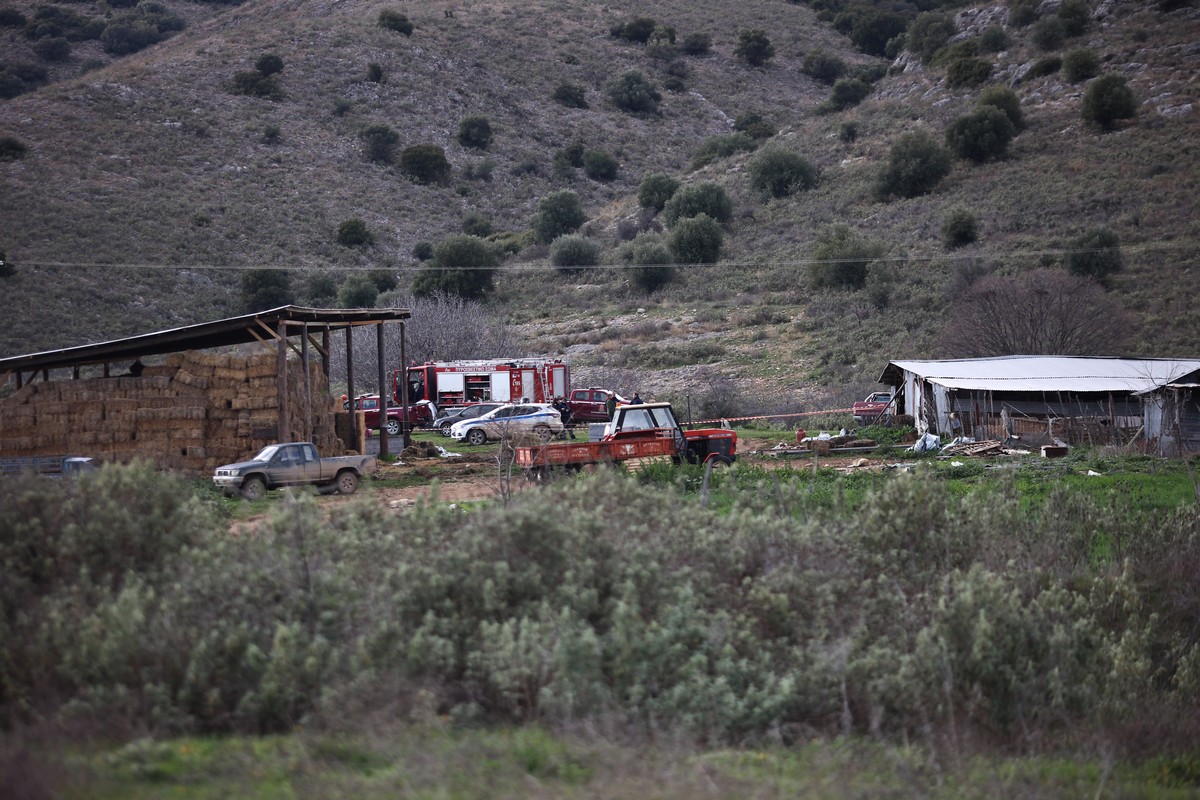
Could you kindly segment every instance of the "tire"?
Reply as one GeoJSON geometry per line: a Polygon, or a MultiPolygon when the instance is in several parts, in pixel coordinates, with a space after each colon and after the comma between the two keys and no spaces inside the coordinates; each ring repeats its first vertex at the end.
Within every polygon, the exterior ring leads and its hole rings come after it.
{"type": "Polygon", "coordinates": [[[450,437],[450,430],[451,422],[445,422],[438,425],[437,429],[440,434],[445,437],[450,437]]]}
{"type": "Polygon", "coordinates": [[[358,476],[353,472],[349,470],[345,470],[337,475],[336,482],[337,492],[344,495],[349,495],[354,494],[358,486],[358,476]]]}
{"type": "Polygon", "coordinates": [[[713,454],[707,459],[707,463],[711,464],[713,469],[722,468],[727,468],[731,466],[731,460],[724,456],[717,454],[713,454]]]}
{"type": "Polygon", "coordinates": [[[266,482],[259,476],[251,476],[244,480],[241,489],[241,494],[243,498],[249,501],[255,501],[263,499],[267,492],[266,482]]]}
{"type": "Polygon", "coordinates": [[[487,433],[481,428],[477,428],[470,429],[465,438],[468,444],[479,446],[487,443],[487,433]]]}
{"type": "Polygon", "coordinates": [[[386,423],[386,430],[389,436],[398,436],[401,432],[401,424],[399,419],[389,418],[386,423]]]}
{"type": "Polygon", "coordinates": [[[533,428],[533,434],[543,442],[548,442],[554,435],[550,427],[546,425],[538,425],[533,428]]]}

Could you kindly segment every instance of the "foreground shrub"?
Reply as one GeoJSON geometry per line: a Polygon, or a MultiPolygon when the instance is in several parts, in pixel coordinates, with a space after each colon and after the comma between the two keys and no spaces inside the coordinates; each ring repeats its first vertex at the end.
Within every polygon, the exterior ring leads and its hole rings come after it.
{"type": "Polygon", "coordinates": [[[272,269],[255,269],[244,272],[240,279],[240,287],[243,310],[247,312],[256,312],[292,304],[295,294],[292,288],[290,275],[286,270],[272,269]]]}
{"type": "Polygon", "coordinates": [[[958,157],[981,163],[988,160],[1002,158],[1007,152],[1008,144],[1016,134],[1016,130],[1009,118],[1002,110],[993,106],[982,106],[972,113],[961,115],[951,122],[946,131],[946,140],[949,147],[958,157]]]}
{"type": "Polygon", "coordinates": [[[533,223],[533,227],[536,240],[541,243],[550,243],[560,236],[572,233],[579,229],[587,219],[577,194],[568,190],[563,190],[549,195],[540,201],[533,223]]]}
{"type": "Polygon", "coordinates": [[[1113,73],[1108,73],[1094,80],[1088,87],[1084,95],[1081,112],[1083,119],[1104,129],[1112,129],[1118,121],[1135,118],[1137,111],[1137,102],[1132,90],[1123,76],[1113,73]]]}
{"type": "Polygon", "coordinates": [[[1090,277],[1103,284],[1114,274],[1123,268],[1123,257],[1121,252],[1119,236],[1109,228],[1099,227],[1087,231],[1069,242],[1063,266],[1071,273],[1083,277],[1090,277]]]}
{"type": "Polygon", "coordinates": [[[133,53],[164,40],[185,27],[184,20],[156,2],[140,3],[134,10],[115,15],[109,19],[100,36],[104,51],[112,55],[125,55],[133,53]]]}
{"type": "Polygon", "coordinates": [[[768,148],[751,159],[747,166],[751,190],[763,200],[776,199],[786,197],[797,192],[809,190],[817,185],[818,177],[817,169],[802,156],[794,152],[777,148],[768,148]]]}
{"type": "Polygon", "coordinates": [[[585,237],[577,235],[563,235],[551,242],[550,261],[561,273],[568,274],[573,273],[584,267],[594,266],[598,261],[600,248],[597,243],[585,237]]]}
{"type": "Polygon", "coordinates": [[[710,264],[718,262],[723,242],[723,233],[720,223],[703,213],[680,220],[674,227],[668,239],[668,246],[674,262],[678,264],[710,264]]]}
{"type": "Polygon", "coordinates": [[[1046,16],[1039,20],[1033,27],[1031,39],[1035,46],[1044,51],[1054,51],[1061,47],[1067,35],[1065,25],[1058,16],[1046,16]]]}
{"type": "Polygon", "coordinates": [[[422,267],[413,283],[413,294],[418,297],[425,298],[443,294],[455,296],[470,300],[479,300],[487,296],[494,287],[495,268],[499,262],[496,252],[487,242],[478,237],[464,234],[449,236],[438,242],[434,249],[432,260],[422,267]]]}
{"type": "Polygon", "coordinates": [[[1007,49],[1009,44],[1007,35],[1002,27],[998,25],[991,25],[979,34],[978,41],[979,54],[993,54],[1001,52],[1007,49]]]}
{"type": "Polygon", "coordinates": [[[643,44],[649,41],[658,24],[653,18],[645,17],[636,17],[627,21],[615,24],[609,31],[614,38],[620,38],[632,42],[643,44]]]}
{"type": "Polygon", "coordinates": [[[860,103],[870,94],[871,88],[867,83],[857,78],[844,78],[836,81],[832,87],[830,97],[816,108],[819,113],[829,113],[843,110],[854,107],[860,103]]]}
{"type": "Polygon", "coordinates": [[[950,173],[952,166],[951,154],[927,134],[922,132],[914,132],[901,136],[891,148],[888,163],[882,170],[876,186],[877,194],[882,197],[894,196],[913,197],[931,192],[941,180],[950,173]]]}
{"type": "Polygon", "coordinates": [[[672,176],[661,173],[650,173],[645,176],[639,186],[638,195],[639,207],[661,211],[667,202],[680,187],[680,182],[672,176]]]}
{"type": "Polygon", "coordinates": [[[393,9],[385,9],[380,12],[378,16],[377,25],[384,29],[400,33],[410,37],[415,27],[405,14],[393,9]]]}
{"type": "Polygon", "coordinates": [[[1024,76],[1024,80],[1030,80],[1055,74],[1061,69],[1062,63],[1062,58],[1057,55],[1051,55],[1034,62],[1024,76]]]}
{"type": "Polygon", "coordinates": [[[737,116],[734,123],[734,130],[752,138],[757,141],[762,141],[770,138],[777,133],[776,127],[760,113],[754,112],[748,112],[737,116]]]}
{"type": "Polygon", "coordinates": [[[441,183],[449,177],[451,169],[443,148],[430,144],[409,146],[401,152],[400,163],[401,171],[416,179],[418,183],[427,184],[441,183]]]}
{"type": "Polygon", "coordinates": [[[870,263],[884,256],[885,248],[881,242],[868,238],[843,223],[823,228],[817,235],[807,268],[809,282],[815,288],[840,288],[861,289],[865,285],[870,263]]]}
{"type": "Polygon", "coordinates": [[[692,33],[684,37],[680,45],[680,50],[687,55],[698,56],[707,54],[711,49],[711,38],[709,34],[705,33],[692,33]]]}
{"type": "Polygon", "coordinates": [[[662,96],[644,75],[636,70],[630,70],[615,78],[606,85],[606,94],[618,109],[633,113],[656,113],[662,96]]]}
{"type": "Polygon", "coordinates": [[[39,57],[47,61],[58,62],[68,60],[71,54],[71,43],[64,37],[49,37],[38,40],[34,45],[34,50],[39,57]]]}
{"type": "Polygon", "coordinates": [[[681,220],[704,214],[721,224],[727,223],[732,217],[732,202],[724,188],[714,183],[708,182],[685,186],[677,190],[665,204],[663,210],[663,218],[668,227],[673,227],[681,220]]]}

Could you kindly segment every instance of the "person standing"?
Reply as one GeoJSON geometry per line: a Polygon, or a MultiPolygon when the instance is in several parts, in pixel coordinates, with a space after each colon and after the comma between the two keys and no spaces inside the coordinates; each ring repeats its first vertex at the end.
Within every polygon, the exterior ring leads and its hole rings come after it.
{"type": "Polygon", "coordinates": [[[615,416],[615,411],[617,403],[615,392],[610,392],[605,404],[606,413],[609,421],[613,420],[615,416]]]}
{"type": "Polygon", "coordinates": [[[635,391],[634,395],[631,401],[630,400],[631,404],[640,404],[644,403],[643,399],[640,396],[639,392],[635,391]]]}

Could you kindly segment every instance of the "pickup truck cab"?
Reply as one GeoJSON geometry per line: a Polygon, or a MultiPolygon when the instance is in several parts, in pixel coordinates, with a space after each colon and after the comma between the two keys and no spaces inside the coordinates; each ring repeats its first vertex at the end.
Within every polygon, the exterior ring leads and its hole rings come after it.
{"type": "Polygon", "coordinates": [[[862,425],[867,425],[885,421],[892,413],[893,398],[891,393],[886,391],[871,393],[865,400],[854,403],[852,411],[855,424],[862,425]]]}
{"type": "Polygon", "coordinates": [[[377,464],[374,456],[353,456],[321,458],[313,444],[306,441],[268,445],[247,461],[222,466],[215,469],[213,483],[228,495],[239,493],[248,500],[260,500],[269,489],[297,485],[315,485],[324,491],[350,495],[355,492],[361,476],[375,473],[377,464]]]}
{"type": "MultiPolygon", "coordinates": [[[[380,427],[380,399],[378,395],[362,395],[355,399],[355,409],[363,412],[366,428],[377,431],[380,427]]],[[[433,421],[434,409],[429,401],[423,400],[410,405],[407,419],[411,427],[426,427],[433,421]]],[[[402,422],[405,418],[399,404],[388,404],[386,428],[389,437],[401,434],[402,422]]],[[[349,400],[343,403],[343,410],[349,410],[349,400]]]]}
{"type": "Polygon", "coordinates": [[[607,403],[610,397],[616,395],[617,403],[626,405],[629,401],[610,390],[597,387],[591,387],[586,389],[578,389],[571,391],[567,401],[570,413],[570,422],[606,422],[610,419],[607,410],[607,403]]]}

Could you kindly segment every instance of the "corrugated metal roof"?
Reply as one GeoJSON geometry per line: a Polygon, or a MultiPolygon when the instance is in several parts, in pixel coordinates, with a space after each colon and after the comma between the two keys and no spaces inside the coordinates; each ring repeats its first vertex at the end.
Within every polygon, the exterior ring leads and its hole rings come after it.
{"type": "Polygon", "coordinates": [[[1127,359],[1106,357],[1052,356],[1015,356],[950,360],[907,360],[890,362],[880,379],[881,383],[900,385],[902,378],[901,371],[912,372],[933,383],[954,389],[1023,392],[1122,392],[1138,394],[1152,391],[1200,372],[1200,359],[1127,359]]]}

